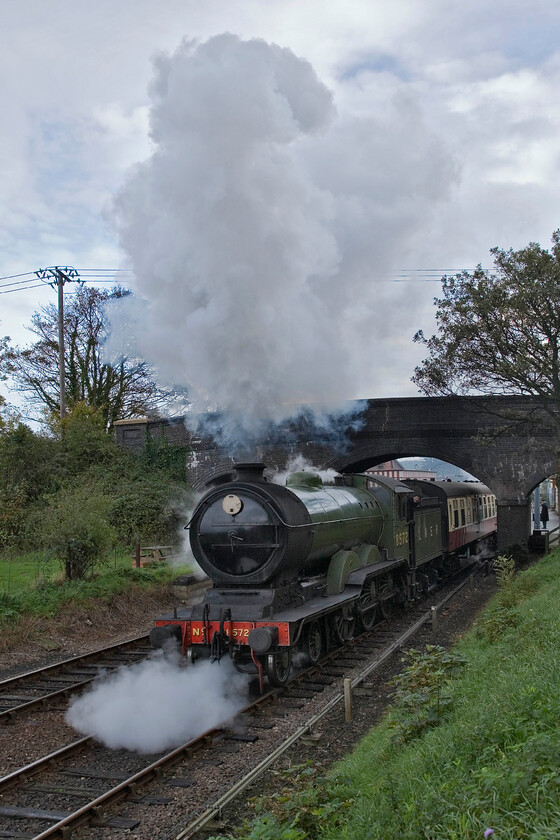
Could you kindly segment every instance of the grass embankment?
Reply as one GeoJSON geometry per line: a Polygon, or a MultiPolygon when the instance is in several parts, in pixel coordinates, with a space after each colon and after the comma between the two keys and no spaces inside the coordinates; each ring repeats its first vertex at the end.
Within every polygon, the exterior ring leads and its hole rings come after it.
{"type": "Polygon", "coordinates": [[[551,840],[560,836],[560,554],[558,550],[505,585],[454,651],[466,664],[453,676],[446,674],[440,657],[434,656],[431,676],[424,668],[409,669],[409,692],[401,682],[394,711],[362,741],[352,755],[334,768],[327,778],[317,779],[313,768],[302,769],[288,790],[259,805],[262,817],[238,836],[252,840],[360,840],[477,840],[488,835],[498,840],[551,840]],[[418,726],[406,726],[406,716],[415,717],[418,726]]]}
{"type": "Polygon", "coordinates": [[[33,552],[16,558],[0,557],[0,626],[13,623],[23,617],[49,618],[55,616],[70,605],[79,610],[81,606],[91,607],[92,603],[99,600],[105,603],[136,588],[143,589],[156,589],[166,585],[176,576],[188,573],[189,569],[185,566],[173,568],[165,563],[155,564],[145,568],[137,569],[132,567],[131,552],[116,553],[105,563],[97,565],[89,580],[65,581],[60,561],[48,559],[48,555],[42,552],[33,552]]]}

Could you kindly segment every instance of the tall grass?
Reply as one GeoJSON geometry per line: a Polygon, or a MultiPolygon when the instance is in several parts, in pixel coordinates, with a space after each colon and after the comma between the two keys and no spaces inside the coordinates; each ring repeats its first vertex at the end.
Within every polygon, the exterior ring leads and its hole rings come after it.
{"type": "Polygon", "coordinates": [[[500,592],[475,629],[456,648],[469,664],[454,686],[455,702],[446,721],[403,748],[395,747],[387,724],[375,729],[333,775],[355,797],[354,808],[343,830],[325,831],[322,837],[413,840],[444,837],[450,840],[476,840],[492,827],[497,838],[510,840],[560,838],[560,642],[558,554],[553,555],[515,579],[500,592]],[[513,620],[503,620],[508,612],[513,620]]]}

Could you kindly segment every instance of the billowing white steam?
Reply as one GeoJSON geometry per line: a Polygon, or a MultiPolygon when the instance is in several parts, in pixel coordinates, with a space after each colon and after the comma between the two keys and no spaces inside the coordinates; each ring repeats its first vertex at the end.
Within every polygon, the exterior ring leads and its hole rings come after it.
{"type": "Polygon", "coordinates": [[[307,459],[303,455],[299,454],[290,458],[284,471],[274,473],[271,477],[271,481],[276,484],[284,485],[288,476],[295,472],[308,472],[317,473],[325,484],[333,484],[335,477],[340,474],[335,470],[329,469],[324,470],[316,467],[307,459]]]}
{"type": "Polygon", "coordinates": [[[398,258],[402,266],[404,242],[425,222],[428,209],[444,195],[451,171],[446,154],[426,131],[414,103],[394,97],[385,109],[383,123],[360,117],[358,105],[350,114],[336,113],[332,95],[305,60],[276,45],[224,33],[203,43],[183,42],[173,55],[158,57],[150,93],[153,155],[131,172],[115,201],[118,230],[137,277],[137,297],[120,302],[111,314],[114,330],[109,353],[138,351],[157,368],[161,379],[187,388],[195,413],[214,408],[229,415],[229,426],[259,435],[267,425],[297,415],[301,404],[341,408],[345,400],[372,395],[377,364],[390,371],[392,354],[374,353],[376,339],[392,319],[402,333],[403,302],[412,307],[411,292],[402,284],[387,291],[382,283],[398,258]]]}
{"type": "Polygon", "coordinates": [[[71,700],[66,715],[67,722],[80,733],[93,736],[111,749],[123,748],[141,753],[153,753],[178,746],[214,726],[227,720],[247,703],[247,678],[236,672],[230,660],[224,659],[220,663],[207,661],[198,662],[195,667],[180,667],[166,656],[156,655],[144,662],[122,669],[94,683],[93,687],[81,696],[71,700]]]}

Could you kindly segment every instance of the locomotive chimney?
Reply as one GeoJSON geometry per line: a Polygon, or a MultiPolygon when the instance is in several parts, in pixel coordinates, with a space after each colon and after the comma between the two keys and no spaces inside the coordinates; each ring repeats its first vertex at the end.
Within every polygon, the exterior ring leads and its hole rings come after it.
{"type": "Polygon", "coordinates": [[[264,481],[264,476],[265,464],[261,462],[247,462],[243,463],[234,464],[235,476],[236,480],[241,481],[264,481]]]}

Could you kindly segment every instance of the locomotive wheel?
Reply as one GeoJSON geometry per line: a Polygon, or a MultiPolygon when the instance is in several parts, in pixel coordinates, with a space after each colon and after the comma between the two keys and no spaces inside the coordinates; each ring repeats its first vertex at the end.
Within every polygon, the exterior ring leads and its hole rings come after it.
{"type": "Polygon", "coordinates": [[[270,684],[274,687],[282,687],[287,681],[290,673],[291,665],[291,649],[285,649],[279,653],[273,654],[268,654],[266,658],[266,673],[270,684]]]}
{"type": "Polygon", "coordinates": [[[374,626],[377,612],[377,598],[375,580],[366,580],[358,602],[358,621],[359,627],[365,631],[369,630],[374,626]]]}
{"type": "Polygon", "coordinates": [[[321,628],[319,623],[316,619],[308,625],[305,632],[304,641],[304,650],[310,663],[314,664],[319,661],[323,651],[323,640],[321,628]]]}
{"type": "Polygon", "coordinates": [[[389,574],[382,578],[379,585],[379,596],[380,610],[383,617],[387,620],[391,618],[394,614],[395,610],[394,598],[395,594],[394,584],[392,575],[389,574]]]}
{"type": "Polygon", "coordinates": [[[351,618],[346,618],[342,612],[336,612],[330,619],[330,624],[334,639],[339,644],[344,644],[352,639],[354,632],[354,620],[351,618]]]}

